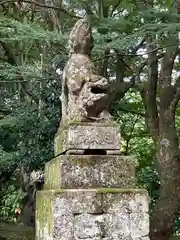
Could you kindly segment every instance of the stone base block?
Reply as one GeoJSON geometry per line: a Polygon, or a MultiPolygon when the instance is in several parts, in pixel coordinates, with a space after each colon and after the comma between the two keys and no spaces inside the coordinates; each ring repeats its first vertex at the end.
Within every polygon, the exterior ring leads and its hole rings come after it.
{"type": "Polygon", "coordinates": [[[136,162],[135,158],[127,156],[115,156],[81,155],[77,156],[69,155],[61,155],[45,164],[45,182],[44,189],[57,189],[64,188],[62,189],[81,188],[100,188],[104,187],[121,188],[133,188],[136,186],[135,169],[136,162]]]}
{"type": "Polygon", "coordinates": [[[67,150],[70,151],[85,150],[89,149],[94,150],[102,150],[111,152],[108,154],[112,154],[112,152],[115,152],[115,154],[119,153],[121,138],[120,140],[120,135],[119,126],[117,126],[113,124],[91,123],[86,123],[80,122],[82,123],[70,123],[66,126],[64,128],[62,126],[57,134],[56,133],[54,147],[55,156],[56,156],[67,150]]]}
{"type": "Polygon", "coordinates": [[[117,240],[149,240],[148,234],[149,232],[148,196],[146,190],[128,189],[94,189],[88,190],[80,189],[82,190],[73,189],[71,190],[61,190],[53,191],[53,190],[37,192],[36,205],[36,240],[117,240]]]}

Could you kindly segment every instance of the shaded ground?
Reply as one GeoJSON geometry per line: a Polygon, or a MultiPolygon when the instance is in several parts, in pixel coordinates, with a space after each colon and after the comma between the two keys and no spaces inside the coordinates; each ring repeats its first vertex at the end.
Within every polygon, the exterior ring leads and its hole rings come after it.
{"type": "MultiPolygon", "coordinates": [[[[7,239],[8,240],[33,240],[35,239],[34,235],[35,236],[34,230],[32,228],[19,226],[18,225],[1,222],[0,223],[0,236],[6,237],[7,239]]],[[[180,236],[174,236],[169,240],[180,240],[180,236]]],[[[1,237],[0,239],[1,240],[1,237]]]]}
{"type": "Polygon", "coordinates": [[[9,224],[2,222],[0,222],[0,236],[6,237],[7,239],[8,240],[34,240],[34,232],[32,228],[20,226],[13,224],[9,224]]]}

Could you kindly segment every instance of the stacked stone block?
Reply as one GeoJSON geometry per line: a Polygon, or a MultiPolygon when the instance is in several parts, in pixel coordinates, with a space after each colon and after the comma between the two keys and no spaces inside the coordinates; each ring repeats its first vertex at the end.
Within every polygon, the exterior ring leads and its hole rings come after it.
{"type": "Polygon", "coordinates": [[[101,124],[73,123],[61,128],[55,139],[55,158],[46,164],[45,169],[45,181],[44,190],[37,192],[36,207],[36,240],[119,240],[148,240],[149,229],[148,196],[146,190],[136,188],[135,168],[136,162],[134,158],[120,155],[120,136],[118,127],[112,124],[106,125],[101,124]]]}

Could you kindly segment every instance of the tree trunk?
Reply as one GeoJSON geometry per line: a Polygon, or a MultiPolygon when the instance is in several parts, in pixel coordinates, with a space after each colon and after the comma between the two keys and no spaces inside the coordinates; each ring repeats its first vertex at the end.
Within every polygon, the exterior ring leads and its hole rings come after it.
{"type": "Polygon", "coordinates": [[[156,144],[157,170],[158,168],[161,183],[160,196],[156,203],[150,223],[150,236],[151,240],[168,240],[172,232],[172,228],[176,219],[178,212],[180,208],[180,162],[179,143],[176,131],[175,124],[175,113],[173,113],[169,110],[162,113],[160,113],[159,130],[159,135],[157,138],[156,144]]]}

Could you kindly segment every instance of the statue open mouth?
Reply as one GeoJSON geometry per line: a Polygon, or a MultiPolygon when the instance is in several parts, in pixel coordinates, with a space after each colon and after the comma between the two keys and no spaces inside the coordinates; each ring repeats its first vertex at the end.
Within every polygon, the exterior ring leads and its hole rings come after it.
{"type": "Polygon", "coordinates": [[[95,94],[104,94],[102,93],[107,94],[108,90],[107,88],[104,88],[101,86],[102,87],[98,86],[94,86],[91,88],[91,92],[95,94]]]}
{"type": "Polygon", "coordinates": [[[109,85],[107,79],[102,77],[102,76],[95,75],[92,77],[92,81],[88,82],[85,82],[84,86],[83,87],[83,92],[85,92],[87,97],[86,96],[85,103],[85,107],[88,111],[92,112],[93,108],[96,113],[95,114],[96,116],[97,112],[99,112],[107,105],[108,95],[109,85]]]}
{"type": "Polygon", "coordinates": [[[95,75],[93,80],[92,78],[91,89],[91,93],[96,94],[102,94],[103,97],[103,94],[106,95],[108,94],[109,85],[107,79],[97,75],[96,77],[95,75]]]}

